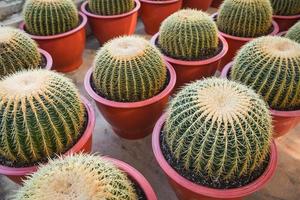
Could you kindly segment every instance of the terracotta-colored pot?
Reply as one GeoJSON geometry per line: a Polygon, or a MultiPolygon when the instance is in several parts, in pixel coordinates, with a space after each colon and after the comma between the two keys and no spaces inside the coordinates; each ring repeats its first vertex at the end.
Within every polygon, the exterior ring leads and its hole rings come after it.
{"type": "MultiPolygon", "coordinates": [[[[222,70],[226,64],[232,61],[236,53],[243,45],[252,40],[256,38],[249,38],[233,36],[220,31],[218,32],[225,38],[228,43],[228,52],[222,59],[219,67],[219,71],[223,71],[222,70]]],[[[275,35],[279,32],[279,28],[277,23],[273,20],[272,22],[273,28],[271,33],[269,34],[271,35],[275,35]]],[[[212,16],[213,19],[217,19],[217,17],[218,13],[214,13],[212,16]]]]}
{"type": "Polygon", "coordinates": [[[300,14],[297,15],[287,16],[273,15],[273,19],[276,21],[279,26],[279,31],[286,31],[300,20],[300,14]]]}
{"type": "Polygon", "coordinates": [[[140,139],[145,137],[151,133],[155,124],[157,120],[163,112],[168,102],[169,97],[172,92],[176,82],[176,75],[175,71],[172,66],[166,62],[170,77],[169,82],[163,91],[151,98],[142,101],[136,102],[117,102],[106,99],[97,94],[94,90],[91,85],[91,76],[93,71],[93,67],[88,71],[85,77],[84,85],[86,90],[91,97],[95,100],[97,106],[102,114],[106,120],[112,127],[112,128],[116,134],[123,138],[130,139],[140,139]]]}
{"type": "Polygon", "coordinates": [[[223,2],[223,0],[213,0],[211,7],[217,8],[221,7],[220,6],[223,2]]]}
{"type": "MultiPolygon", "coordinates": [[[[209,77],[214,75],[219,65],[220,61],[226,54],[228,50],[228,45],[225,39],[220,35],[219,36],[219,40],[222,44],[222,49],[218,54],[211,58],[205,60],[193,61],[187,61],[175,59],[164,55],[165,60],[169,62],[174,68],[176,72],[177,78],[176,87],[175,85],[175,90],[187,83],[205,77],[209,77]]],[[[159,35],[159,32],[152,37],[151,42],[154,46],[155,44],[156,46],[159,35]]]]}
{"type": "Polygon", "coordinates": [[[101,45],[102,45],[109,40],[116,37],[124,35],[132,35],[135,31],[136,25],[137,23],[138,11],[140,8],[140,2],[137,0],[135,0],[135,8],[129,12],[117,15],[106,16],[102,15],[97,15],[90,12],[88,7],[88,3],[87,1],[82,4],[81,9],[81,10],[87,17],[93,33],[101,45]]]}
{"type": "Polygon", "coordinates": [[[186,8],[193,8],[204,11],[208,10],[208,9],[211,5],[213,0],[183,0],[183,7],[186,8]]]}
{"type": "MultiPolygon", "coordinates": [[[[79,26],[74,29],[64,33],[50,36],[42,36],[32,35],[27,32],[31,38],[35,40],[38,43],[39,47],[45,50],[52,56],[53,60],[53,70],[60,72],[69,72],[75,70],[80,67],[83,61],[82,56],[85,47],[85,43],[86,35],[85,27],[87,23],[87,17],[79,12],[81,22],[79,26]]],[[[20,29],[26,32],[26,27],[24,21],[20,25],[20,29]]]]}
{"type": "Polygon", "coordinates": [[[276,147],[275,142],[272,142],[271,147],[271,154],[269,164],[267,168],[263,174],[257,179],[251,183],[245,186],[239,188],[229,189],[215,189],[200,185],[192,182],[182,176],[171,167],[164,157],[160,145],[160,133],[166,119],[166,115],[164,113],[158,121],[153,131],[152,138],[152,146],[155,157],[159,165],[168,178],[170,183],[174,190],[177,196],[181,200],[241,200],[245,197],[248,196],[262,188],[272,177],[275,171],[277,163],[277,151],[276,147]]]}
{"type": "Polygon", "coordinates": [[[52,57],[51,56],[48,52],[44,50],[39,48],[38,50],[39,52],[42,56],[43,57],[44,57],[46,62],[44,68],[45,69],[50,70],[52,69],[53,61],[52,57]]]}
{"type": "Polygon", "coordinates": [[[162,21],[167,18],[167,17],[180,9],[182,5],[182,0],[168,0],[162,1],[144,0],[140,0],[141,4],[141,11],[140,15],[145,27],[145,32],[148,34],[152,35],[158,32],[160,26],[162,21]]]}
{"type": "Polygon", "coordinates": [[[148,200],[157,200],[157,197],[153,189],[150,184],[142,174],[134,168],[128,164],[122,161],[115,159],[107,157],[104,157],[104,159],[109,161],[113,163],[118,168],[127,174],[131,180],[135,182],[136,184],[140,186],[140,187],[143,191],[144,192],[147,199],[148,200]]]}
{"type": "MultiPolygon", "coordinates": [[[[281,111],[270,109],[271,115],[272,115],[273,123],[274,130],[273,137],[276,138],[280,137],[286,134],[292,129],[299,123],[300,123],[300,110],[292,111],[281,111]]],[[[233,65],[233,62],[229,62],[224,68],[221,73],[221,77],[224,78],[228,78],[228,74],[229,74],[231,69],[233,65]]]]}
{"type": "MultiPolygon", "coordinates": [[[[76,144],[65,153],[64,155],[66,155],[79,152],[84,152],[89,153],[91,152],[92,142],[92,134],[94,129],[95,123],[95,115],[94,110],[92,106],[86,98],[82,97],[81,96],[82,101],[84,104],[86,108],[88,119],[87,125],[85,130],[83,134],[76,144]]],[[[7,177],[13,181],[18,184],[22,184],[23,180],[26,179],[26,176],[38,170],[38,165],[34,166],[18,168],[8,167],[1,165],[0,166],[0,174],[6,175],[7,177]]]]}

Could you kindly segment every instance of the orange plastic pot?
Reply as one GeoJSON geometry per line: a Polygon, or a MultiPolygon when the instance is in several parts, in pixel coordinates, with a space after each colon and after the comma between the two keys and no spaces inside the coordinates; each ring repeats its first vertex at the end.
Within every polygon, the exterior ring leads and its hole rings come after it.
{"type": "Polygon", "coordinates": [[[275,20],[279,26],[279,31],[286,31],[300,20],[300,14],[297,15],[287,16],[273,15],[273,20],[275,20]]]}
{"type": "MultiPolygon", "coordinates": [[[[53,60],[53,70],[60,72],[68,72],[73,71],[80,67],[83,61],[82,55],[85,47],[86,35],[85,27],[87,23],[87,17],[81,13],[79,13],[80,18],[81,22],[79,26],[74,29],[64,33],[50,36],[41,36],[33,35],[29,34],[31,38],[35,40],[38,43],[39,47],[45,50],[52,56],[53,60]]],[[[20,25],[20,29],[26,32],[26,26],[23,21],[20,25]]]]}
{"type": "Polygon", "coordinates": [[[145,32],[148,34],[152,35],[158,32],[160,26],[162,21],[170,15],[177,11],[181,8],[182,4],[182,0],[168,0],[162,1],[144,0],[140,0],[141,4],[141,10],[140,15],[145,27],[145,32]]]}
{"type": "Polygon", "coordinates": [[[208,10],[208,9],[211,5],[213,0],[183,0],[183,7],[186,8],[193,8],[204,11],[208,10]]]}
{"type": "Polygon", "coordinates": [[[139,8],[140,10],[140,2],[137,0],[135,0],[135,8],[129,12],[117,15],[106,16],[102,15],[97,15],[90,12],[88,7],[88,3],[87,1],[82,4],[81,9],[81,10],[87,17],[93,33],[99,42],[99,43],[103,45],[104,43],[113,38],[124,35],[132,35],[135,31],[137,22],[138,12],[139,8]]]}
{"type": "Polygon", "coordinates": [[[220,6],[223,2],[223,0],[213,0],[212,5],[211,6],[215,8],[219,8],[220,6]]]}

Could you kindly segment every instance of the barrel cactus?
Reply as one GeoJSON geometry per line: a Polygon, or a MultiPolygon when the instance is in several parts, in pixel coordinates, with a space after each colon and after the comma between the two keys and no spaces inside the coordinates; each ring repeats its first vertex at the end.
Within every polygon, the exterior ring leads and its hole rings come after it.
{"type": "Polygon", "coordinates": [[[226,187],[240,187],[240,185],[236,185],[242,177],[251,178],[260,167],[264,165],[270,154],[270,145],[272,138],[272,132],[271,117],[267,106],[261,97],[252,90],[241,84],[225,79],[211,78],[194,82],[189,84],[180,91],[171,102],[167,112],[167,117],[163,131],[163,142],[169,151],[172,161],[187,174],[192,174],[193,177],[200,177],[201,184],[215,183],[209,186],[217,188],[226,187]]]}
{"type": "Polygon", "coordinates": [[[95,66],[92,77],[96,92],[108,99],[121,102],[134,102],[144,100],[152,97],[159,93],[165,86],[167,79],[167,69],[160,52],[146,40],[137,36],[123,36],[110,41],[103,46],[98,52],[93,65],[95,66]]]}
{"type": "Polygon", "coordinates": [[[78,26],[79,22],[78,13],[76,6],[72,0],[26,0],[23,10],[24,19],[26,27],[26,31],[27,31],[31,34],[35,35],[44,36],[54,35],[66,32],[71,30],[78,26]]]}
{"type": "Polygon", "coordinates": [[[89,9],[93,12],[92,13],[99,15],[116,15],[125,13],[130,11],[134,9],[135,5],[135,4],[134,0],[88,0],[89,9]]]}
{"type": "Polygon", "coordinates": [[[218,30],[216,25],[209,15],[204,12],[196,10],[190,9],[184,9],[186,10],[181,10],[173,14],[164,20],[160,28],[159,33],[158,46],[161,48],[162,52],[171,57],[179,59],[188,60],[199,60],[208,57],[212,56],[217,53],[218,49],[218,30]]]}
{"type": "Polygon", "coordinates": [[[257,39],[245,45],[240,51],[236,57],[230,75],[230,79],[238,81],[252,88],[262,95],[271,108],[278,110],[296,110],[300,108],[300,44],[297,43],[286,38],[274,36],[266,36],[257,39]]]}
{"type": "Polygon", "coordinates": [[[38,68],[41,63],[41,56],[38,50],[37,44],[26,34],[17,29],[5,27],[0,27],[0,77],[2,77],[15,72],[25,69],[31,69],[38,68]]]}
{"type": "Polygon", "coordinates": [[[277,15],[281,15],[286,16],[300,14],[300,1],[298,0],[270,0],[272,5],[274,14],[277,15]]]}
{"type": "Polygon", "coordinates": [[[271,4],[269,0],[225,0],[220,9],[217,19],[217,25],[220,31],[230,35],[241,37],[257,37],[261,36],[266,35],[271,31],[272,23],[272,8],[271,4]]]}
{"type": "Polygon", "coordinates": [[[297,42],[300,44],[300,21],[297,23],[289,29],[285,36],[288,38],[297,42]]]}
{"type": "Polygon", "coordinates": [[[72,82],[63,76],[51,71],[40,69],[28,71],[21,71],[6,77],[0,82],[0,154],[0,160],[4,160],[7,165],[18,166],[23,166],[32,165],[49,157],[53,157],[57,154],[63,153],[76,143],[83,131],[86,119],[85,109],[81,101],[77,90],[72,82]]]}
{"type": "Polygon", "coordinates": [[[15,196],[14,200],[51,200],[55,199],[60,200],[138,200],[138,198],[132,183],[124,172],[120,170],[112,163],[98,156],[80,154],[52,160],[46,165],[40,167],[38,171],[32,175],[29,179],[25,181],[24,186],[19,190],[15,196]]]}

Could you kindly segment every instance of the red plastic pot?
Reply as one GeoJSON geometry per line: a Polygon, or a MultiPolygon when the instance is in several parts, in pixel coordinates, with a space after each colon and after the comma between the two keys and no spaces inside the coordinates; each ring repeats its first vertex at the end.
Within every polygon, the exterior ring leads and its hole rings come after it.
{"type": "Polygon", "coordinates": [[[124,35],[132,35],[135,31],[136,25],[137,23],[138,11],[140,8],[140,3],[138,0],[134,0],[136,5],[134,9],[126,13],[115,15],[110,16],[98,15],[91,13],[88,8],[88,3],[87,1],[82,4],[81,9],[81,10],[88,18],[89,23],[91,27],[92,31],[99,42],[101,44],[103,44],[109,40],[116,37],[124,35]]]}
{"type": "Polygon", "coordinates": [[[166,63],[170,75],[170,79],[168,84],[164,90],[152,98],[137,102],[117,102],[106,99],[97,94],[94,90],[91,85],[91,76],[93,71],[92,67],[86,74],[84,84],[85,84],[85,88],[88,93],[95,101],[97,106],[102,114],[106,120],[112,127],[112,128],[116,134],[123,138],[130,139],[140,139],[145,137],[151,133],[155,124],[157,120],[163,112],[168,102],[169,97],[172,92],[176,82],[176,75],[175,71],[172,66],[168,63],[166,63]]]}
{"type": "MultiPolygon", "coordinates": [[[[90,153],[91,152],[92,142],[92,134],[94,129],[95,123],[95,114],[92,106],[86,98],[82,97],[81,96],[82,101],[84,104],[86,108],[88,117],[88,120],[86,129],[81,137],[75,145],[67,151],[64,155],[80,152],[90,153]]],[[[23,180],[26,179],[26,176],[38,170],[38,165],[33,166],[29,167],[16,168],[3,166],[4,165],[0,165],[0,174],[6,175],[7,177],[13,181],[18,184],[22,184],[23,180]]]]}
{"type": "MultiPolygon", "coordinates": [[[[187,61],[175,59],[164,55],[165,60],[170,63],[174,68],[176,72],[177,78],[177,80],[175,88],[176,89],[185,84],[192,81],[203,78],[204,77],[209,77],[214,75],[219,65],[220,61],[226,54],[228,50],[228,45],[225,39],[220,35],[219,36],[219,40],[222,44],[222,50],[215,56],[211,58],[205,60],[193,61],[187,61]]],[[[152,37],[151,42],[154,45],[156,45],[159,36],[159,32],[152,37]]]]}
{"type": "Polygon", "coordinates": [[[211,6],[215,8],[219,8],[220,6],[223,2],[223,0],[213,0],[212,5],[211,6]]]}
{"type": "Polygon", "coordinates": [[[162,21],[167,18],[167,17],[180,9],[182,5],[182,0],[168,0],[162,1],[144,0],[140,0],[141,4],[141,11],[140,15],[145,27],[145,32],[148,34],[152,35],[158,32],[162,21]]]}
{"type": "Polygon", "coordinates": [[[208,10],[208,9],[211,5],[213,0],[183,0],[183,7],[186,8],[193,8],[204,11],[208,10]]]}
{"type": "MultiPolygon", "coordinates": [[[[270,109],[271,115],[272,115],[273,123],[274,130],[273,137],[276,138],[280,137],[286,134],[297,125],[300,121],[300,110],[292,111],[281,111],[270,109]]],[[[224,78],[228,78],[228,74],[229,74],[231,69],[233,65],[233,62],[229,62],[224,68],[221,73],[221,77],[224,78]]]]}
{"type": "Polygon", "coordinates": [[[276,21],[279,26],[279,31],[286,31],[300,20],[300,14],[297,15],[287,16],[273,15],[273,19],[276,21]]]}
{"type": "MultiPolygon", "coordinates": [[[[83,61],[82,56],[85,46],[85,39],[86,37],[85,28],[87,21],[87,17],[79,12],[79,14],[81,21],[80,25],[74,29],[64,33],[50,36],[42,36],[32,35],[28,33],[30,37],[38,43],[39,47],[45,50],[52,56],[53,60],[53,70],[60,72],[69,72],[79,68],[83,61]]],[[[24,21],[20,25],[20,29],[26,32],[26,27],[24,21]]]]}
{"type": "Polygon", "coordinates": [[[267,168],[263,174],[257,179],[251,183],[245,186],[239,188],[229,189],[215,189],[200,185],[194,183],[190,181],[182,176],[171,167],[164,157],[164,156],[160,147],[160,133],[164,123],[166,119],[166,115],[164,113],[158,121],[153,131],[152,138],[152,146],[155,157],[159,165],[164,172],[167,176],[171,185],[175,191],[177,196],[181,200],[241,200],[245,197],[250,195],[255,192],[259,190],[271,179],[274,174],[276,168],[277,162],[277,151],[276,147],[275,142],[272,142],[271,149],[271,154],[269,164],[267,168]]]}
{"type": "Polygon", "coordinates": [[[40,54],[44,57],[46,62],[44,68],[48,70],[51,70],[52,69],[53,61],[53,60],[50,54],[44,50],[39,48],[38,50],[40,54]]]}

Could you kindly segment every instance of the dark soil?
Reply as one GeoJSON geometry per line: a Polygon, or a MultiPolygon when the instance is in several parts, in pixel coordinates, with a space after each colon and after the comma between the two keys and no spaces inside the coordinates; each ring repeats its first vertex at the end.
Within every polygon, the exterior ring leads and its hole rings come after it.
{"type": "Polygon", "coordinates": [[[45,69],[47,64],[47,61],[45,57],[43,57],[45,56],[41,54],[41,62],[39,66],[40,68],[45,69]]]}
{"type": "Polygon", "coordinates": [[[138,197],[138,200],[147,200],[147,198],[144,192],[140,186],[134,181],[132,181],[133,185],[134,188],[138,197]]]}

